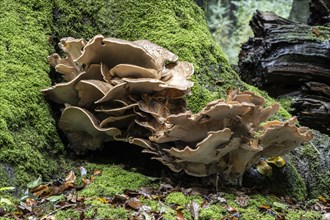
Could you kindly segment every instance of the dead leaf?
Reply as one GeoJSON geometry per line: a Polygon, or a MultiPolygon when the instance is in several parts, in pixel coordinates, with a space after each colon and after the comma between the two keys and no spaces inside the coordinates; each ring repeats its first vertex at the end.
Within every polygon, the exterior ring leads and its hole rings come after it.
{"type": "Polygon", "coordinates": [[[246,195],[240,195],[242,196],[238,196],[235,198],[235,202],[241,206],[243,208],[247,207],[249,204],[249,197],[246,195]]]}
{"type": "Polygon", "coordinates": [[[39,197],[43,194],[47,194],[45,193],[49,192],[49,189],[48,185],[41,185],[37,187],[30,191],[34,193],[32,194],[37,197],[39,197]]]}
{"type": "Polygon", "coordinates": [[[141,193],[135,190],[131,190],[125,189],[123,193],[129,197],[137,197],[141,195],[141,193]]]}
{"type": "Polygon", "coordinates": [[[199,204],[193,200],[189,205],[188,203],[188,209],[192,215],[193,219],[196,220],[198,219],[199,212],[200,208],[199,204]]]}
{"type": "Polygon", "coordinates": [[[183,212],[181,210],[177,210],[176,213],[176,220],[185,220],[183,212]]]}
{"type": "Polygon", "coordinates": [[[318,38],[321,34],[319,30],[317,27],[313,27],[312,31],[318,38]]]}
{"type": "Polygon", "coordinates": [[[94,170],[93,173],[94,176],[101,175],[102,171],[100,170],[94,170]]]}
{"type": "Polygon", "coordinates": [[[200,207],[202,208],[206,208],[209,207],[210,204],[208,200],[205,199],[201,205],[200,207]]]}
{"type": "Polygon", "coordinates": [[[34,199],[30,198],[27,198],[25,202],[26,204],[27,205],[31,207],[37,204],[37,203],[34,199]]]}
{"type": "Polygon", "coordinates": [[[49,187],[49,194],[51,195],[55,195],[60,193],[64,191],[63,190],[60,186],[55,186],[53,185],[49,187]]]}
{"type": "Polygon", "coordinates": [[[82,180],[85,185],[89,185],[92,181],[90,179],[86,178],[82,178],[82,180]]]}
{"type": "Polygon", "coordinates": [[[139,210],[142,206],[143,204],[136,198],[132,198],[128,200],[125,202],[125,205],[135,210],[139,210]]]}
{"type": "Polygon", "coordinates": [[[226,205],[225,208],[229,213],[236,213],[237,211],[237,209],[233,207],[226,205]]]}
{"type": "Polygon", "coordinates": [[[262,205],[260,206],[259,207],[260,211],[265,211],[272,208],[271,206],[267,205],[262,205]]]}
{"type": "MultiPolygon", "coordinates": [[[[285,215],[282,213],[277,213],[275,217],[275,220],[286,220],[285,215]]],[[[302,219],[301,218],[301,220],[302,220],[302,219]]]]}
{"type": "Polygon", "coordinates": [[[72,171],[70,171],[66,177],[65,180],[65,182],[69,185],[74,183],[76,179],[75,173],[72,171]]]}
{"type": "Polygon", "coordinates": [[[67,200],[68,201],[72,203],[76,203],[77,201],[77,196],[74,191],[72,192],[71,192],[67,195],[65,196],[67,200]]]}

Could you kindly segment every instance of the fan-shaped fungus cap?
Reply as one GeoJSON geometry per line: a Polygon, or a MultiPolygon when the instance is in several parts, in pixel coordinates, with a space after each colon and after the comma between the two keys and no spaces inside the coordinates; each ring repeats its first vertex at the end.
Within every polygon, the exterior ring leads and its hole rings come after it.
{"type": "Polygon", "coordinates": [[[98,80],[81,80],[75,87],[78,92],[80,100],[78,104],[78,105],[83,107],[87,107],[94,103],[96,101],[103,97],[113,86],[105,82],[98,80]]]}
{"type": "Polygon", "coordinates": [[[149,69],[134,65],[128,64],[118,64],[110,70],[110,74],[113,76],[116,76],[122,78],[143,78],[160,79],[161,77],[161,72],[154,69],[149,69]]]}
{"type": "Polygon", "coordinates": [[[162,69],[164,68],[166,64],[170,63],[174,63],[178,61],[178,56],[166,49],[147,40],[137,40],[139,41],[134,41],[135,44],[139,45],[144,48],[147,52],[153,56],[158,67],[159,67],[162,69]]]}
{"type": "Polygon", "coordinates": [[[65,52],[69,54],[70,56],[74,60],[81,56],[82,52],[82,50],[85,46],[87,42],[83,39],[77,39],[70,37],[65,37],[67,38],[62,38],[59,43],[59,47],[65,52]]]}
{"type": "MultiPolygon", "coordinates": [[[[209,132],[208,136],[202,141],[197,144],[193,149],[188,146],[181,150],[173,147],[169,150],[165,150],[172,156],[176,158],[180,161],[193,162],[207,164],[214,162],[219,160],[219,150],[224,148],[224,146],[229,144],[232,133],[230,129],[227,128],[222,130],[211,132],[209,132]]],[[[220,157],[224,156],[220,153],[220,157]]]]}
{"type": "MultiPolygon", "coordinates": [[[[88,139],[98,140],[91,143],[101,143],[107,141],[113,140],[113,138],[121,134],[121,131],[118,129],[113,127],[107,128],[101,128],[98,121],[94,115],[90,112],[80,107],[71,106],[65,108],[62,114],[60,119],[59,126],[62,130],[70,134],[81,134],[79,139],[74,140],[75,143],[79,143],[82,146],[88,149],[93,149],[101,147],[99,146],[90,146],[88,139]]],[[[85,150],[83,147],[81,150],[85,150]]]]}
{"type": "Polygon", "coordinates": [[[142,47],[132,42],[119,39],[111,38],[105,38],[101,35],[97,35],[91,40],[90,40],[84,48],[82,55],[76,60],[79,64],[83,64],[87,65],[92,64],[98,64],[103,63],[107,65],[110,69],[114,67],[119,64],[130,64],[152,69],[159,70],[160,69],[155,62],[154,58],[142,47]]]}

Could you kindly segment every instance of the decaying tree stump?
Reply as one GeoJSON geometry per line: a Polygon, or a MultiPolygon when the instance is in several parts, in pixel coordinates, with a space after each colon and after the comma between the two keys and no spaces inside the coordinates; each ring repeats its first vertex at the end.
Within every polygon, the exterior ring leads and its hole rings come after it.
{"type": "MultiPolygon", "coordinates": [[[[241,78],[245,81],[269,92],[270,96],[277,97],[289,96],[293,97],[293,109],[292,113],[297,116],[302,125],[308,126],[330,135],[330,27],[324,26],[311,26],[295,22],[282,18],[271,12],[263,12],[257,11],[250,23],[256,37],[250,39],[247,43],[243,44],[239,57],[239,65],[241,78]]],[[[311,1],[311,14],[309,22],[315,25],[317,21],[322,25],[329,24],[330,19],[329,6],[328,0],[311,1]],[[319,14],[315,13],[319,10],[319,14]]]]}

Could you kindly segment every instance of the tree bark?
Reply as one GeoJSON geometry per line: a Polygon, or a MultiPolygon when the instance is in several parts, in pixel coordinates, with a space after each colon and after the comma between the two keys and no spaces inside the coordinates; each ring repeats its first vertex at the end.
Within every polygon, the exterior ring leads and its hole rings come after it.
{"type": "Polygon", "coordinates": [[[322,25],[329,26],[330,24],[330,1],[326,0],[311,0],[310,3],[310,11],[311,13],[308,22],[311,25],[322,25]]]}
{"type": "Polygon", "coordinates": [[[328,38],[330,35],[330,28],[326,27],[312,27],[307,25],[295,23],[291,21],[284,19],[272,13],[267,13],[257,12],[253,17],[251,21],[251,26],[255,34],[255,38],[251,39],[247,43],[243,45],[239,58],[240,75],[245,81],[268,91],[271,96],[276,97],[280,97],[288,95],[295,97],[293,105],[294,109],[292,113],[298,116],[298,118],[302,125],[305,125],[325,133],[330,134],[330,99],[329,95],[330,75],[330,56],[329,52],[330,44],[328,38]]]}
{"type": "MultiPolygon", "coordinates": [[[[241,78],[245,81],[267,91],[272,97],[279,98],[287,96],[291,97],[292,103],[291,108],[293,109],[291,113],[298,116],[300,124],[317,129],[325,134],[314,131],[314,140],[309,144],[295,150],[290,156],[291,160],[305,180],[309,194],[314,197],[323,193],[329,193],[330,175],[329,153],[330,147],[330,138],[326,134],[330,134],[330,55],[329,51],[330,45],[329,39],[330,35],[330,27],[326,26],[310,26],[300,23],[296,23],[278,16],[273,13],[263,13],[258,11],[253,17],[250,23],[256,37],[250,39],[247,43],[243,44],[239,57],[239,65],[241,78]]],[[[318,22],[324,23],[325,19],[318,19],[318,22]]],[[[322,0],[319,0],[320,5],[324,5],[322,0]]],[[[313,12],[311,17],[314,17],[313,12]]]]}

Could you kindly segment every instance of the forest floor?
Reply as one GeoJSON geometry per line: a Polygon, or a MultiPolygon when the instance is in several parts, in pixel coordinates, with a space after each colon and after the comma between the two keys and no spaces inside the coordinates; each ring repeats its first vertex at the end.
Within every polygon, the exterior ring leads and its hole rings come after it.
{"type": "Polygon", "coordinates": [[[288,196],[278,195],[253,189],[239,188],[225,188],[219,190],[215,187],[202,187],[203,183],[188,183],[190,179],[174,182],[164,169],[161,177],[151,177],[140,173],[140,168],[122,164],[111,165],[107,164],[99,164],[80,161],[70,170],[63,171],[63,176],[45,182],[40,178],[26,184],[23,195],[12,187],[0,188],[0,219],[28,219],[61,220],[68,219],[72,220],[89,219],[129,219],[133,220],[144,219],[174,219],[178,220],[189,219],[217,219],[226,220],[273,219],[282,220],[286,219],[299,220],[329,219],[330,201],[326,196],[320,196],[319,198],[307,201],[298,201],[288,196]]]}

